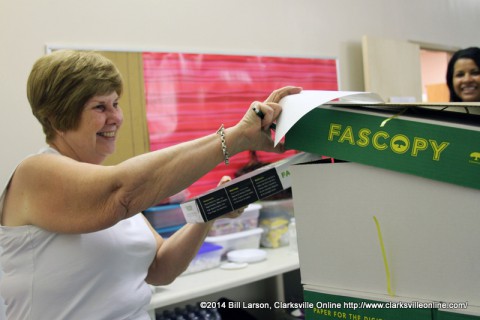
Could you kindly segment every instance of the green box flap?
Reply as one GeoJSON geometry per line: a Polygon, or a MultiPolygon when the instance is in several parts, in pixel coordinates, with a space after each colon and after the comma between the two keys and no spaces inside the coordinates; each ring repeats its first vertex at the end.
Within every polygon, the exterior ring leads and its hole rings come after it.
{"type": "Polygon", "coordinates": [[[436,119],[432,120],[423,117],[407,116],[392,117],[391,113],[381,113],[342,107],[322,106],[312,110],[295,124],[286,135],[286,144],[287,148],[305,151],[335,158],[374,166],[473,188],[480,189],[480,129],[477,123],[464,125],[436,119]],[[381,126],[385,119],[389,119],[383,127],[381,126]]]}

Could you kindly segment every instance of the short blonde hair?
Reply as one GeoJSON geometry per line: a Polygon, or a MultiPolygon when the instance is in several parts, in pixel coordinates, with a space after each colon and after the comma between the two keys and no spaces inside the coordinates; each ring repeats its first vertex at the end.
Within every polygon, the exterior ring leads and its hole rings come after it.
{"type": "Polygon", "coordinates": [[[55,130],[64,131],[76,129],[79,124],[81,113],[87,101],[94,96],[107,94],[115,92],[120,96],[123,89],[122,77],[113,62],[98,53],[67,50],[59,50],[38,59],[34,65],[27,82],[27,96],[33,113],[42,125],[48,143],[55,137],[55,130]]]}

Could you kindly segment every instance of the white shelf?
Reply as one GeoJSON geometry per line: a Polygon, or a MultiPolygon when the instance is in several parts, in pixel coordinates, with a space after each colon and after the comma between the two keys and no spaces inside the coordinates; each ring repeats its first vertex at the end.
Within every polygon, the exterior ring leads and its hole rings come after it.
{"type": "Polygon", "coordinates": [[[261,262],[249,264],[246,268],[234,270],[226,270],[218,268],[213,269],[178,277],[173,283],[167,286],[161,286],[155,287],[155,291],[152,297],[149,309],[152,310],[188,300],[229,289],[282,274],[299,268],[299,263],[298,254],[293,252],[289,246],[275,249],[265,249],[267,252],[267,259],[261,262]]]}

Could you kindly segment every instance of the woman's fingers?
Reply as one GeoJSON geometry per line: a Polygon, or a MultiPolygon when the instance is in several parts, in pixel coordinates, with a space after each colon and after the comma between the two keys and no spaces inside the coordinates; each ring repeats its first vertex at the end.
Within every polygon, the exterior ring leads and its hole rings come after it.
{"type": "Polygon", "coordinates": [[[263,130],[269,129],[271,125],[278,117],[281,112],[281,107],[279,104],[270,102],[268,103],[262,103],[257,101],[251,104],[251,109],[253,110],[257,117],[261,119],[261,125],[263,130]]]}
{"type": "Polygon", "coordinates": [[[222,177],[217,185],[218,186],[219,186],[232,180],[230,176],[222,176],[222,177]]]}
{"type": "Polygon", "coordinates": [[[276,90],[274,90],[264,102],[267,103],[271,102],[276,103],[277,103],[283,98],[286,96],[293,94],[297,94],[301,92],[302,88],[301,87],[291,86],[285,86],[287,87],[280,88],[276,90]]]}

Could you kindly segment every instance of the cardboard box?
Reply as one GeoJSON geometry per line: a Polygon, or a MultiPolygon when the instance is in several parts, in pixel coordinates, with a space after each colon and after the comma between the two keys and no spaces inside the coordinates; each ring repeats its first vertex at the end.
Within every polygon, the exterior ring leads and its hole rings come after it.
{"type": "Polygon", "coordinates": [[[291,187],[290,173],[289,169],[291,165],[313,161],[321,158],[316,155],[302,152],[276,162],[270,164],[236,178],[208,192],[181,204],[182,211],[188,223],[198,223],[208,221],[240,208],[245,207],[254,202],[265,198],[291,187]]]}
{"type": "Polygon", "coordinates": [[[443,310],[434,310],[435,315],[433,319],[434,320],[479,320],[480,318],[480,308],[468,308],[467,310],[463,310],[451,309],[447,311],[443,310]]]}
{"type": "Polygon", "coordinates": [[[306,286],[304,292],[304,300],[310,307],[305,309],[305,315],[308,320],[334,319],[355,320],[433,320],[433,316],[436,304],[434,302],[422,300],[413,300],[409,298],[401,297],[397,297],[393,298],[385,295],[373,295],[359,292],[336,290],[306,286]]]}
{"type": "Polygon", "coordinates": [[[395,108],[388,106],[367,107],[359,105],[358,106],[337,105],[323,105],[312,110],[295,123],[286,135],[286,144],[288,148],[295,149],[331,157],[365,164],[461,185],[473,188],[480,189],[480,116],[476,115],[434,110],[414,106],[395,108]],[[391,108],[386,111],[381,108],[391,108]]]}
{"type": "Polygon", "coordinates": [[[325,319],[373,320],[455,320],[476,320],[480,319],[480,308],[469,307],[467,302],[457,302],[451,303],[440,301],[435,301],[397,296],[393,297],[386,295],[377,295],[355,291],[338,290],[330,288],[309,286],[304,286],[304,301],[306,319],[310,320],[325,319]]]}
{"type": "MultiPolygon", "coordinates": [[[[325,288],[342,292],[341,296],[352,298],[380,300],[392,294],[391,300],[406,296],[413,301],[435,301],[468,303],[468,310],[458,310],[434,308],[425,314],[412,313],[395,318],[395,313],[337,314],[337,319],[344,315],[349,319],[373,320],[382,319],[480,319],[480,297],[477,289],[480,285],[480,274],[476,271],[480,265],[480,236],[476,229],[480,222],[478,211],[480,205],[480,116],[473,114],[463,114],[439,110],[454,104],[440,106],[405,104],[401,105],[364,103],[348,104],[341,102],[315,103],[318,97],[302,99],[311,104],[296,114],[293,110],[303,100],[292,95],[281,114],[292,116],[280,126],[286,137],[286,147],[353,162],[300,165],[292,168],[292,184],[302,282],[306,288],[325,288]]],[[[333,312],[328,315],[307,313],[307,319],[331,319],[333,312]]],[[[310,296],[306,289],[306,299],[330,299],[325,296],[310,296]]]]}
{"type": "Polygon", "coordinates": [[[356,163],[325,163],[292,166],[292,185],[301,275],[304,284],[387,295],[389,284],[395,295],[447,302],[468,301],[469,306],[480,306],[480,274],[478,270],[480,263],[480,234],[477,229],[480,224],[480,190],[474,189],[356,163]],[[384,261],[381,242],[383,242],[389,274],[384,261]],[[379,223],[382,239],[380,240],[374,217],[379,223]]]}

